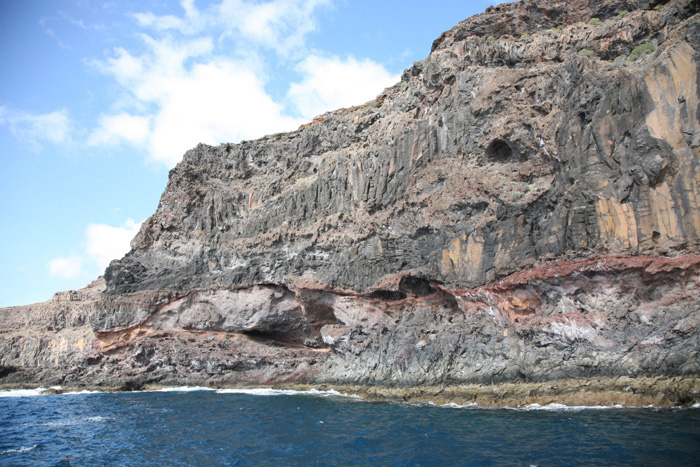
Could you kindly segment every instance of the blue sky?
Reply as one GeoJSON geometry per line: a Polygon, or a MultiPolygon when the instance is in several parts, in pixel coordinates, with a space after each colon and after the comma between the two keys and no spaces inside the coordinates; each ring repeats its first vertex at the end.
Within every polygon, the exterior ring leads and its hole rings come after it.
{"type": "Polygon", "coordinates": [[[364,103],[398,80],[402,71],[428,55],[433,40],[460,21],[498,2],[445,0],[440,2],[341,0],[186,0],[179,2],[156,0],[117,0],[31,1],[7,0],[0,3],[0,200],[0,307],[50,300],[53,292],[83,287],[102,273],[110,260],[124,255],[141,222],[155,211],[169,173],[186,150],[201,142],[213,145],[257,138],[272,133],[292,130],[327,110],[364,103]]]}

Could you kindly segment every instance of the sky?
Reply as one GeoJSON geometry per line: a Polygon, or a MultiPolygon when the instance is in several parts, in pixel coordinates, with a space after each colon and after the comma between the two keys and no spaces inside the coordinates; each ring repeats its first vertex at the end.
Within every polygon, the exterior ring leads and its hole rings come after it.
{"type": "Polygon", "coordinates": [[[269,134],[293,130],[326,111],[365,103],[399,80],[403,70],[428,56],[432,42],[444,31],[495,3],[487,0],[398,1],[390,0],[181,0],[5,0],[0,3],[0,297],[0,308],[46,301],[57,291],[81,288],[102,274],[111,260],[123,257],[142,222],[155,212],[170,171],[186,151],[201,142],[212,145],[255,139],[269,134]]]}

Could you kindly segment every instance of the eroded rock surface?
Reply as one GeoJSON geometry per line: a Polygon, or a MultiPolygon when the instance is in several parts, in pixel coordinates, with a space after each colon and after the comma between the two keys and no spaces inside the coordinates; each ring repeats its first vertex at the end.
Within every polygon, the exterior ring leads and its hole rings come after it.
{"type": "MultiPolygon", "coordinates": [[[[435,40],[430,56],[404,72],[401,81],[365,105],[326,113],[298,130],[236,145],[197,146],[173,171],[156,213],[144,223],[128,254],[105,271],[105,291],[89,305],[89,320],[94,329],[91,365],[79,355],[65,357],[81,369],[63,372],[65,378],[77,380],[235,384],[312,381],[351,384],[416,385],[550,379],[600,375],[697,374],[700,369],[698,271],[700,243],[700,120],[699,91],[700,20],[697,2],[524,0],[496,7],[463,22],[435,40]]],[[[4,367],[29,367],[27,357],[8,358],[3,354],[4,367]]]]}

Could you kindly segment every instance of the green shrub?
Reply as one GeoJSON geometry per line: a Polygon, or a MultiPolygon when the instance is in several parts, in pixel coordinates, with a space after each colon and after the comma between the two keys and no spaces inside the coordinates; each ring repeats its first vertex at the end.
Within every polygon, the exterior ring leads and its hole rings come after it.
{"type": "Polygon", "coordinates": [[[628,58],[629,61],[634,61],[638,59],[642,56],[646,54],[653,53],[656,49],[653,43],[649,42],[644,42],[633,49],[628,58]]]}
{"type": "Polygon", "coordinates": [[[622,18],[626,16],[629,12],[627,11],[620,11],[621,12],[618,12],[617,16],[619,17],[617,18],[622,18]]]}
{"type": "Polygon", "coordinates": [[[601,20],[597,18],[591,18],[588,22],[589,25],[598,25],[602,24],[601,20]]]}
{"type": "Polygon", "coordinates": [[[526,193],[531,192],[534,187],[535,186],[525,182],[520,182],[512,181],[510,182],[509,182],[512,188],[526,193]]]}
{"type": "Polygon", "coordinates": [[[657,11],[661,9],[661,7],[662,9],[664,5],[663,4],[659,4],[655,6],[654,9],[654,10],[658,10],[657,11]]]}
{"type": "Polygon", "coordinates": [[[613,64],[615,66],[621,66],[625,63],[626,59],[626,56],[624,55],[619,55],[614,59],[613,64]]]}
{"type": "Polygon", "coordinates": [[[558,25],[560,26],[553,27],[549,29],[540,31],[542,34],[549,35],[562,30],[565,27],[562,25],[558,25]]]}
{"type": "Polygon", "coordinates": [[[579,51],[578,55],[582,57],[591,58],[595,57],[595,52],[589,49],[581,49],[583,50],[579,51]]]}
{"type": "Polygon", "coordinates": [[[494,41],[496,39],[495,36],[491,35],[489,36],[488,36],[487,40],[492,41],[494,41]]]}
{"type": "Polygon", "coordinates": [[[522,34],[520,37],[521,39],[525,39],[529,37],[530,35],[526,33],[522,34]]]}

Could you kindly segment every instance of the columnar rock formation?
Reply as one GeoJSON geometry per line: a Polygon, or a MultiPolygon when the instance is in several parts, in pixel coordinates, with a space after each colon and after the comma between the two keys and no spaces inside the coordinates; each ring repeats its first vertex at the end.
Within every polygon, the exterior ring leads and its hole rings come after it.
{"type": "MultiPolygon", "coordinates": [[[[81,304],[95,331],[84,334],[94,346],[75,347],[50,365],[41,349],[2,353],[2,365],[16,371],[7,378],[144,383],[267,384],[277,382],[321,382],[399,386],[524,380],[533,381],[586,376],[697,374],[700,370],[700,255],[700,115],[699,96],[700,18],[697,1],[590,0],[521,0],[470,18],[436,39],[429,57],[405,71],[400,82],[362,106],[325,113],[297,131],[243,143],[193,148],[173,171],[156,213],[144,223],[128,254],[106,269],[104,290],[81,304]]],[[[3,347],[16,349],[20,340],[6,340],[3,347]]]]}

